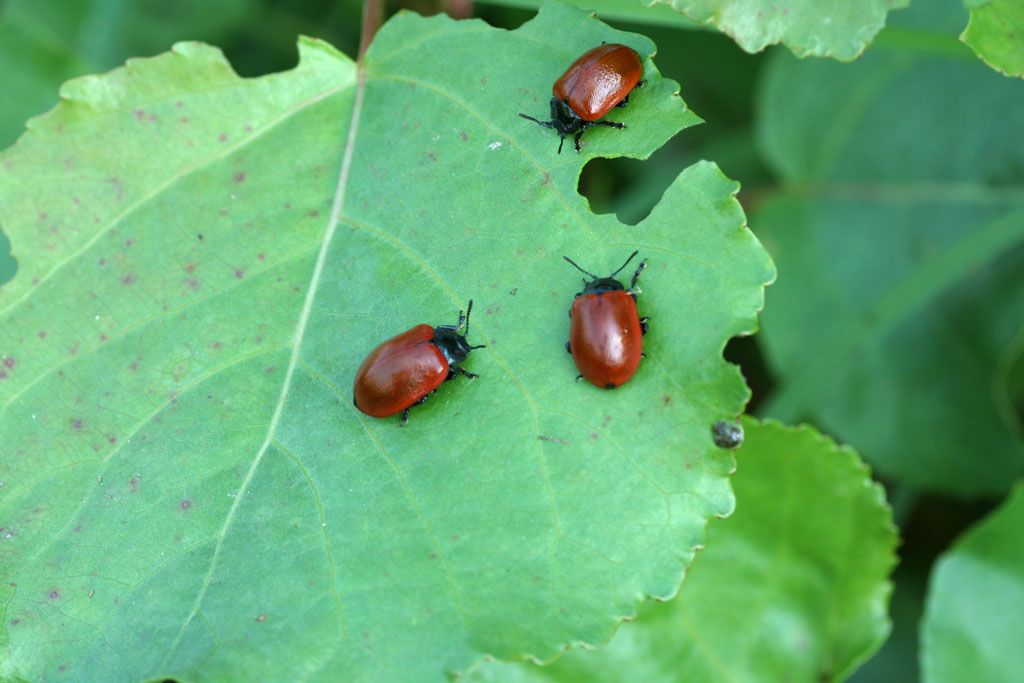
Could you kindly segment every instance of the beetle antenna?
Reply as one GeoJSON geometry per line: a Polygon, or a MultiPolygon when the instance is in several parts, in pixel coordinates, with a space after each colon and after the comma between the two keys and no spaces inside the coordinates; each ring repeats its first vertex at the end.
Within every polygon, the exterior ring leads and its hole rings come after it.
{"type": "Polygon", "coordinates": [[[611,274],[608,278],[612,278],[616,275],[638,254],[638,250],[632,253],[627,259],[625,263],[618,269],[611,274]]]}
{"type": "Polygon", "coordinates": [[[585,274],[596,280],[597,279],[601,279],[596,276],[583,269],[577,264],[566,256],[563,256],[563,258],[579,270],[585,274]]]}
{"type": "Polygon", "coordinates": [[[553,123],[549,121],[547,122],[539,120],[535,118],[522,113],[518,115],[545,127],[553,128],[553,123]]]}
{"type": "Polygon", "coordinates": [[[469,319],[472,309],[473,303],[473,299],[469,300],[465,317],[463,317],[461,311],[460,312],[459,324],[457,329],[461,329],[463,327],[463,323],[465,323],[466,329],[466,335],[462,335],[464,336],[468,335],[469,329],[469,319]]]}

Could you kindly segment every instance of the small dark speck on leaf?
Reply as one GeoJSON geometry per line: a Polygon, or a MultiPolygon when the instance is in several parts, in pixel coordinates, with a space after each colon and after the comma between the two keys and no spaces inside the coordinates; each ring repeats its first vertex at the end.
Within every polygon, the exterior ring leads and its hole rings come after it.
{"type": "Polygon", "coordinates": [[[262,614],[255,618],[255,622],[261,623],[265,621],[266,619],[266,614],[262,614]]]}
{"type": "Polygon", "coordinates": [[[83,425],[83,421],[80,419],[73,421],[72,425],[74,429],[81,429],[83,425]]]}
{"type": "Polygon", "coordinates": [[[13,368],[15,364],[15,359],[12,357],[6,357],[3,362],[5,366],[9,368],[13,368]]]}
{"type": "Polygon", "coordinates": [[[666,394],[667,395],[663,395],[661,400],[667,405],[671,400],[671,396],[666,394]]]}
{"type": "Polygon", "coordinates": [[[183,510],[187,510],[192,506],[192,502],[191,501],[186,499],[187,500],[183,500],[179,503],[179,507],[183,510]]]}
{"type": "MultiPolygon", "coordinates": [[[[108,439],[109,443],[113,444],[116,443],[117,440],[115,436],[110,436],[108,439]]],[[[133,482],[134,484],[134,479],[133,482]]]]}
{"type": "Polygon", "coordinates": [[[225,133],[221,133],[217,139],[221,142],[226,142],[227,140],[227,136],[225,133]]]}
{"type": "Polygon", "coordinates": [[[437,554],[435,553],[431,553],[429,557],[429,559],[433,560],[437,559],[437,554]]]}
{"type": "Polygon", "coordinates": [[[21,620],[19,619],[12,619],[10,623],[11,623],[12,626],[15,626],[19,624],[21,620]]]}
{"type": "Polygon", "coordinates": [[[260,261],[264,261],[265,259],[265,255],[262,253],[261,253],[257,255],[257,259],[260,261]]]}
{"type": "Polygon", "coordinates": [[[454,542],[459,540],[459,536],[457,535],[453,535],[450,539],[454,542]]]}
{"type": "Polygon", "coordinates": [[[316,210],[312,210],[309,212],[309,216],[313,217],[317,217],[319,214],[320,213],[316,210]]]}
{"type": "Polygon", "coordinates": [[[129,286],[134,283],[135,279],[135,273],[130,273],[124,277],[122,281],[125,286],[129,286]]]}
{"type": "Polygon", "coordinates": [[[197,236],[199,240],[203,240],[204,238],[202,234],[198,234],[197,236]]]}
{"type": "Polygon", "coordinates": [[[517,294],[518,288],[512,288],[514,289],[510,290],[509,294],[513,296],[517,294]]]}
{"type": "Polygon", "coordinates": [[[241,270],[236,270],[235,273],[235,277],[241,280],[244,276],[244,272],[241,270]]]}
{"type": "Polygon", "coordinates": [[[460,131],[460,134],[461,138],[464,142],[469,141],[469,137],[465,131],[460,131]]]}
{"type": "Polygon", "coordinates": [[[61,596],[60,595],[58,590],[54,590],[49,593],[49,598],[52,599],[57,599],[61,596]]]}
{"type": "Polygon", "coordinates": [[[595,431],[590,434],[590,438],[594,440],[598,439],[598,435],[595,431]]]}
{"type": "Polygon", "coordinates": [[[47,333],[44,331],[40,331],[38,334],[38,335],[41,340],[45,340],[47,333]]]}
{"type": "Polygon", "coordinates": [[[237,172],[234,177],[234,182],[238,183],[242,183],[246,180],[246,176],[245,172],[237,172]]]}
{"type": "Polygon", "coordinates": [[[276,369],[276,367],[274,366],[268,366],[265,370],[266,373],[269,374],[273,373],[276,369]]]}

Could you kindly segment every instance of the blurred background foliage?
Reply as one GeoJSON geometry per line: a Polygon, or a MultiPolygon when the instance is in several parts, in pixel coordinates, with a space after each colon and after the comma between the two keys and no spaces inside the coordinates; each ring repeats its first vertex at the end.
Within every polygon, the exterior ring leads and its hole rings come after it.
{"type": "MultiPolygon", "coordinates": [[[[861,451],[886,485],[903,541],[892,604],[894,632],[883,650],[854,675],[854,680],[912,680],[918,677],[918,631],[932,565],[959,534],[995,507],[1024,469],[1024,236],[1024,87],[988,69],[956,38],[967,24],[968,10],[957,0],[918,1],[909,9],[890,13],[886,27],[861,58],[851,63],[795,58],[783,47],[749,55],[723,34],[694,26],[661,4],[643,25],[621,20],[631,13],[598,12],[605,22],[648,35],[658,44],[657,65],[663,74],[678,81],[687,104],[707,122],[672,139],[648,160],[595,159],[584,168],[579,187],[596,213],[614,213],[627,225],[642,221],[680,170],[701,159],[715,160],[743,188],[739,196],[753,229],[769,247],[779,266],[779,283],[768,291],[763,334],[730,342],[725,356],[741,366],[754,395],[749,412],[792,422],[806,420],[861,451]],[[893,273],[918,285],[902,310],[871,291],[893,273]],[[897,316],[891,326],[871,333],[878,316],[897,316]],[[937,252],[945,257],[936,274],[927,269],[937,252]],[[833,354],[828,343],[851,347],[833,354]]],[[[221,47],[239,74],[249,76],[288,69],[297,62],[296,35],[319,36],[352,56],[358,50],[361,4],[358,0],[244,0],[160,2],[155,0],[7,0],[0,5],[0,69],[4,74],[4,105],[0,110],[0,148],[14,143],[29,119],[55,106],[62,81],[111,69],[132,57],[156,55],[180,40],[201,40],[221,47]]],[[[514,29],[534,15],[533,9],[453,0],[405,0],[386,9],[480,17],[493,25],[514,29]]],[[[17,270],[0,225],[0,285],[17,270]]]]}

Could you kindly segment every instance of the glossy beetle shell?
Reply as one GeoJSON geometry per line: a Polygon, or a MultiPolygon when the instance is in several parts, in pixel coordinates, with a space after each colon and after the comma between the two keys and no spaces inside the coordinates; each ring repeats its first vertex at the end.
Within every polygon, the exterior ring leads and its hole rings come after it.
{"type": "Polygon", "coordinates": [[[573,111],[584,121],[594,121],[601,118],[626,97],[638,84],[642,75],[642,65],[636,52],[629,47],[619,44],[606,44],[592,49],[577,59],[555,83],[552,91],[555,98],[567,102],[573,111]]]}
{"type": "Polygon", "coordinates": [[[607,389],[612,389],[621,385],[631,378],[636,371],[641,359],[643,334],[635,300],[631,294],[620,289],[601,293],[583,293],[574,300],[570,314],[570,350],[578,370],[584,378],[596,386],[607,389]]]}
{"type": "Polygon", "coordinates": [[[360,366],[356,374],[353,387],[353,394],[356,407],[365,414],[375,417],[385,417],[394,415],[408,408],[435,389],[449,376],[449,364],[442,352],[432,341],[436,330],[427,324],[420,324],[401,334],[386,340],[372,351],[360,366]]]}

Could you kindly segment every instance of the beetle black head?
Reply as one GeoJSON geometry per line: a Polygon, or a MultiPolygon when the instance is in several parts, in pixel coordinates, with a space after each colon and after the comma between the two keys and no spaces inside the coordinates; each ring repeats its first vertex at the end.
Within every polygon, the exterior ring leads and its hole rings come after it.
{"type": "Polygon", "coordinates": [[[454,326],[447,325],[437,326],[434,330],[434,335],[431,341],[440,349],[450,366],[458,365],[465,360],[471,350],[484,348],[484,345],[470,346],[466,339],[466,335],[458,333],[466,325],[468,334],[468,321],[472,309],[473,301],[469,300],[467,311],[465,315],[460,311],[458,324],[454,326]]]}
{"type": "Polygon", "coordinates": [[[553,128],[560,134],[560,141],[558,152],[560,154],[565,138],[574,134],[586,125],[582,118],[577,115],[566,101],[553,97],[550,102],[551,120],[546,122],[538,120],[525,114],[518,114],[522,117],[549,128],[553,128]]]}
{"type": "MultiPolygon", "coordinates": [[[[638,251],[634,251],[621,266],[610,275],[603,278],[594,275],[583,269],[566,256],[562,257],[579,270],[593,279],[589,282],[584,281],[584,291],[576,295],[581,296],[587,294],[602,294],[606,292],[625,290],[625,286],[614,277],[637,255],[638,251]]],[[[635,285],[637,277],[647,262],[645,260],[634,276],[632,284],[635,285]]]]}

